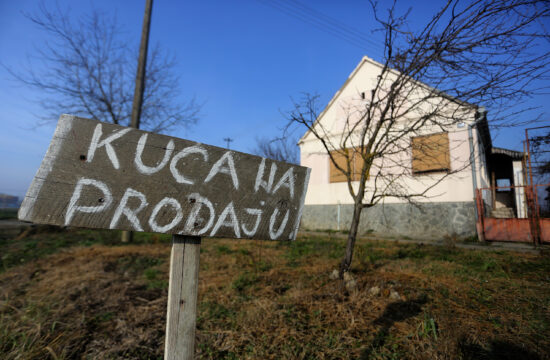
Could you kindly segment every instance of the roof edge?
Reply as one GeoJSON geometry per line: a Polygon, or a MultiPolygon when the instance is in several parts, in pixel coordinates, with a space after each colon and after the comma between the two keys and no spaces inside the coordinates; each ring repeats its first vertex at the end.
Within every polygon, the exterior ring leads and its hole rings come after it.
{"type": "Polygon", "coordinates": [[[491,150],[491,154],[500,154],[508,156],[516,160],[519,160],[523,159],[526,154],[523,152],[504,148],[496,147],[492,147],[491,150]]]}
{"type": "MultiPolygon", "coordinates": [[[[367,62],[380,68],[383,69],[384,65],[377,61],[365,55],[364,55],[354,69],[350,74],[344,83],[336,92],[331,99],[324,108],[315,121],[312,126],[316,125],[324,115],[329,107],[333,104],[344,89],[350,82],[361,67],[367,62]]],[[[469,103],[456,98],[425,83],[421,81],[417,80],[411,78],[411,82],[412,81],[422,86],[426,87],[429,91],[433,91],[450,100],[457,103],[462,106],[468,106],[472,107],[476,109],[480,107],[478,105],[469,103]]],[[[311,131],[309,128],[299,140],[297,145],[299,145],[304,141],[311,131]]],[[[390,72],[394,73],[399,74],[399,72],[392,68],[388,68],[390,72]]]]}

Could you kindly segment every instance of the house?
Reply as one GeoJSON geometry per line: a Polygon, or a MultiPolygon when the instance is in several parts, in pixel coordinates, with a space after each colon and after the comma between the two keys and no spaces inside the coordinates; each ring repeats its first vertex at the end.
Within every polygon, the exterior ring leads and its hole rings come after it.
{"type": "MultiPolygon", "coordinates": [[[[428,239],[440,239],[446,236],[465,238],[476,236],[476,222],[475,189],[489,188],[492,182],[501,185],[523,185],[522,164],[523,153],[492,147],[487,120],[487,113],[483,108],[467,104],[439,92],[439,106],[444,103],[445,108],[442,114],[460,114],[459,120],[442,121],[436,125],[427,123],[415,129],[399,140],[404,144],[401,152],[382,156],[375,161],[380,174],[399,162],[400,176],[394,176],[400,189],[422,195],[413,199],[400,196],[393,189],[375,205],[362,211],[359,229],[359,234],[371,233],[385,236],[428,239]]],[[[350,194],[346,177],[331,161],[327,150],[311,131],[307,131],[299,141],[301,165],[312,168],[302,219],[302,227],[306,229],[325,229],[344,230],[349,228],[353,211],[353,200],[350,194]]],[[[353,172],[361,167],[362,158],[349,154],[354,151],[352,139],[359,135],[354,134],[344,140],[344,133],[360,120],[349,120],[365,103],[376,82],[380,81],[383,65],[365,56],[316,120],[314,126],[322,126],[325,139],[335,139],[333,156],[336,163],[345,164],[342,155],[346,153],[354,190],[360,174],[353,172]]],[[[500,208],[506,209],[501,216],[509,216],[510,211],[519,217],[525,217],[521,189],[516,191],[483,191],[483,200],[491,211],[500,208]]],[[[418,110],[404,116],[402,129],[412,128],[418,110]]],[[[377,176],[373,172],[366,182],[367,191],[375,189],[377,176]]],[[[415,93],[435,90],[424,84],[416,82],[415,93]]],[[[391,70],[385,77],[398,76],[398,72],[391,70]]]]}

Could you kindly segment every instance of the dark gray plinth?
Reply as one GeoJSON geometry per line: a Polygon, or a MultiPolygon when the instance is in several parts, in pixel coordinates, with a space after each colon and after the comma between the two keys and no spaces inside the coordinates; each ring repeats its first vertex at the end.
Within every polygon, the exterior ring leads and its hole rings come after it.
{"type": "MultiPolygon", "coordinates": [[[[464,238],[476,236],[474,202],[445,202],[443,203],[425,203],[417,206],[409,204],[381,204],[363,210],[359,230],[360,235],[369,233],[387,237],[401,237],[417,239],[441,239],[445,237],[453,237],[464,238]]],[[[348,230],[351,222],[353,210],[353,205],[305,205],[302,218],[302,229],[321,230],[329,229],[336,230],[348,230]],[[338,207],[340,207],[340,221],[338,225],[338,207]]]]}

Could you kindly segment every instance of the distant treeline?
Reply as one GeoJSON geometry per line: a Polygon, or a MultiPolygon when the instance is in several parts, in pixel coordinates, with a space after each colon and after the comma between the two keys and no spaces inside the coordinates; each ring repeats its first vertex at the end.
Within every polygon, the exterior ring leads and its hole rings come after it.
{"type": "Polygon", "coordinates": [[[17,208],[21,205],[21,200],[16,196],[9,195],[0,193],[0,209],[3,208],[17,208]]]}

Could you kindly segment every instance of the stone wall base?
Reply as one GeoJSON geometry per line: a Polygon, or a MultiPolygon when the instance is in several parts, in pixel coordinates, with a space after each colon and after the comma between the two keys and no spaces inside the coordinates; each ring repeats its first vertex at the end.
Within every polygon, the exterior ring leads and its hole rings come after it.
{"type": "MultiPolygon", "coordinates": [[[[476,237],[474,202],[446,202],[444,203],[424,203],[416,206],[411,204],[380,204],[370,208],[366,208],[362,211],[359,229],[359,235],[370,234],[386,237],[397,237],[415,239],[440,240],[447,237],[466,238],[476,237]]],[[[311,230],[337,230],[344,231],[349,229],[353,211],[353,205],[345,204],[340,205],[305,205],[301,222],[302,229],[311,230]]]]}

